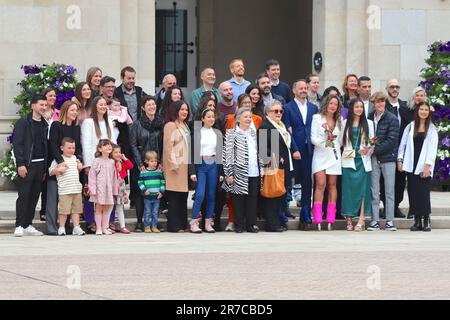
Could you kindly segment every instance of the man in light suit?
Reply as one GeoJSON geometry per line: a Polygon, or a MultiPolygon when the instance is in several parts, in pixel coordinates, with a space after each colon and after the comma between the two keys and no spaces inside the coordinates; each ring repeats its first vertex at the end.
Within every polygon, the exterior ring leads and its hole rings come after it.
{"type": "Polygon", "coordinates": [[[311,128],[313,115],[319,111],[317,106],[308,102],[307,103],[308,89],[306,80],[301,79],[295,82],[293,86],[293,91],[295,99],[284,107],[283,121],[290,132],[298,147],[301,154],[301,160],[294,161],[294,166],[295,184],[302,184],[302,207],[300,215],[300,229],[304,229],[306,224],[312,224],[310,215],[311,211],[312,179],[312,161],[314,148],[311,139],[311,128]]]}

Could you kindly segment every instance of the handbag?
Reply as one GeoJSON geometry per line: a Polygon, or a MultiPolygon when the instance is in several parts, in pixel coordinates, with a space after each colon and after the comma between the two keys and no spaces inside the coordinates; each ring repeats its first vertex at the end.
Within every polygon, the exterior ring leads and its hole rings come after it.
{"type": "Polygon", "coordinates": [[[271,199],[272,198],[277,198],[282,196],[286,193],[285,182],[285,174],[284,170],[280,169],[279,168],[277,160],[275,154],[272,155],[271,165],[267,168],[263,168],[262,174],[263,176],[263,184],[261,194],[262,197],[271,199]]]}
{"type": "Polygon", "coordinates": [[[356,153],[354,149],[350,150],[344,150],[342,154],[342,158],[347,159],[354,159],[356,157],[356,153]]]}

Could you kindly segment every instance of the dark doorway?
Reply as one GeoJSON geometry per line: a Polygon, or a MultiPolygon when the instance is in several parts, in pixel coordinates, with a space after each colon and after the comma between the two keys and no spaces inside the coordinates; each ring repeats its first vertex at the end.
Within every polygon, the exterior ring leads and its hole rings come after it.
{"type": "Polygon", "coordinates": [[[229,62],[234,58],[241,58],[245,59],[246,73],[245,78],[252,82],[260,72],[264,71],[265,63],[268,59],[275,58],[281,62],[281,80],[290,84],[297,79],[302,78],[312,71],[312,15],[313,5],[311,0],[302,1],[298,0],[226,0],[199,0],[199,28],[211,28],[206,33],[199,29],[199,63],[200,69],[211,64],[216,70],[218,82],[231,78],[228,68],[229,62]],[[206,6],[208,10],[202,10],[202,6],[206,6]]]}

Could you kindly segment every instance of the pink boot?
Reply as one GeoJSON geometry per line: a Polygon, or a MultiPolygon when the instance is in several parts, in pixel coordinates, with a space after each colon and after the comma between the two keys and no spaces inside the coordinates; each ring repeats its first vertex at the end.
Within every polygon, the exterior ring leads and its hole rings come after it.
{"type": "Polygon", "coordinates": [[[326,219],[327,223],[334,224],[336,221],[336,211],[337,211],[336,207],[336,203],[329,203],[327,206],[327,217],[326,219]]]}
{"type": "Polygon", "coordinates": [[[213,219],[206,219],[205,222],[205,231],[208,233],[215,233],[215,231],[213,227],[214,224],[213,219]]]}
{"type": "Polygon", "coordinates": [[[202,233],[202,231],[199,227],[199,219],[192,219],[190,223],[190,231],[191,233],[200,234],[202,233]]]}
{"type": "Polygon", "coordinates": [[[322,207],[322,203],[320,202],[314,202],[313,211],[313,223],[315,224],[319,224],[323,222],[323,216],[322,207]]]}

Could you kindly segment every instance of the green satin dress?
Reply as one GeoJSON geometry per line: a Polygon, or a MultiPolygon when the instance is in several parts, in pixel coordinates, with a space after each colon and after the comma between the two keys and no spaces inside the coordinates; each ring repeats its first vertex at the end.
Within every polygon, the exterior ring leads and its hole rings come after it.
{"type": "Polygon", "coordinates": [[[353,147],[356,153],[355,160],[356,171],[351,168],[342,168],[342,210],[341,208],[342,215],[349,217],[358,217],[360,213],[361,201],[364,200],[364,212],[366,216],[371,216],[371,172],[366,172],[364,166],[361,156],[359,153],[360,147],[360,143],[358,137],[358,127],[352,127],[354,140],[353,147]]]}

